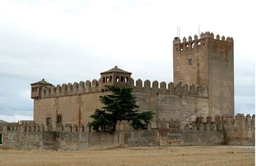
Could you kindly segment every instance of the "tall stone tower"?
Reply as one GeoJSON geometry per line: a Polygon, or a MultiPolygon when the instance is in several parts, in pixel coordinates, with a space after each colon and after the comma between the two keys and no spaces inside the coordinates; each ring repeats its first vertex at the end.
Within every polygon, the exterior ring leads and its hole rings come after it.
{"type": "Polygon", "coordinates": [[[218,34],[214,39],[214,34],[209,32],[205,32],[200,35],[200,39],[195,35],[193,41],[191,35],[188,39],[184,38],[182,42],[178,37],[174,38],[173,45],[173,49],[174,83],[176,84],[180,82],[189,84],[187,85],[193,84],[200,85],[208,87],[208,94],[209,102],[208,107],[210,115],[222,115],[227,114],[234,115],[234,67],[233,38],[221,36],[221,40],[218,34]]]}

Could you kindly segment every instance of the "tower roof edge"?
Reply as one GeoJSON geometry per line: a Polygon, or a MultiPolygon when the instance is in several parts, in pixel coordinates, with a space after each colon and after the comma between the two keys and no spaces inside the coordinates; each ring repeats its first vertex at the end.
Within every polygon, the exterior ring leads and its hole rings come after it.
{"type": "Polygon", "coordinates": [[[111,69],[100,73],[100,74],[113,73],[121,73],[132,74],[132,73],[119,68],[117,67],[119,66],[115,66],[115,67],[111,69]]]}
{"type": "Polygon", "coordinates": [[[41,79],[43,80],[33,83],[30,84],[32,85],[39,84],[52,85],[52,84],[46,81],[44,80],[46,79],[41,79]]]}

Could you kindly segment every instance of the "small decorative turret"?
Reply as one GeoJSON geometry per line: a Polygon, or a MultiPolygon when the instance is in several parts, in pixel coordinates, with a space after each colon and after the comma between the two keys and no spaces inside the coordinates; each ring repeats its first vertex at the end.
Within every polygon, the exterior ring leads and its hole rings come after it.
{"type": "Polygon", "coordinates": [[[41,91],[45,89],[43,88],[50,87],[52,86],[52,84],[45,81],[45,79],[42,79],[42,80],[31,84],[31,98],[34,99],[40,98],[41,91]]]}
{"type": "Polygon", "coordinates": [[[107,85],[126,86],[131,86],[132,82],[131,75],[132,73],[121,69],[116,66],[115,67],[107,71],[100,73],[101,75],[101,83],[100,81],[101,86],[101,90],[103,91],[107,88],[104,87],[107,85]]]}

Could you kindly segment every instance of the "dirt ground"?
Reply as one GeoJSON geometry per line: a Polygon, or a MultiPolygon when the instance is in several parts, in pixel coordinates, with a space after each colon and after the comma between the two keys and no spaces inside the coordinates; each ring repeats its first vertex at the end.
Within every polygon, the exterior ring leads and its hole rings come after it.
{"type": "Polygon", "coordinates": [[[255,165],[255,146],[184,146],[182,147],[143,147],[103,149],[94,149],[79,151],[66,151],[58,150],[60,151],[42,150],[21,150],[7,149],[0,148],[0,165],[3,166],[66,166],[78,166],[82,165],[91,166],[138,166],[165,166],[169,165],[182,166],[217,166],[221,165],[226,166],[251,166],[255,165]]]}

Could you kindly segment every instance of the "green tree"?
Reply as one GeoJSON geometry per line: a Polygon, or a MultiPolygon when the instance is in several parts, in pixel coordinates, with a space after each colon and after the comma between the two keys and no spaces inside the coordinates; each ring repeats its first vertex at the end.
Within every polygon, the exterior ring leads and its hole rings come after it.
{"type": "Polygon", "coordinates": [[[98,109],[97,108],[95,112],[93,115],[89,116],[94,119],[94,121],[89,123],[89,127],[90,125],[93,129],[94,130],[99,131],[100,126],[103,130],[106,130],[106,126],[110,126],[114,124],[109,120],[109,114],[108,114],[104,111],[98,109]]]}
{"type": "Polygon", "coordinates": [[[132,88],[128,87],[108,86],[106,86],[107,90],[113,93],[104,96],[100,96],[100,102],[106,106],[103,106],[101,110],[97,108],[94,114],[90,116],[93,120],[93,121],[89,123],[89,126],[93,128],[94,130],[99,131],[99,127],[101,127],[101,129],[106,130],[106,127],[112,130],[115,130],[115,127],[118,120],[125,120],[132,121],[132,126],[136,129],[141,129],[146,128],[147,123],[153,118],[153,112],[149,111],[143,112],[138,112],[139,107],[136,103],[136,99],[134,95],[132,93],[132,88]]]}

